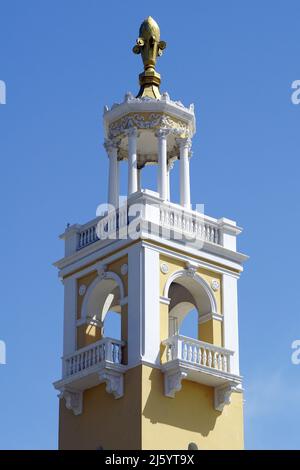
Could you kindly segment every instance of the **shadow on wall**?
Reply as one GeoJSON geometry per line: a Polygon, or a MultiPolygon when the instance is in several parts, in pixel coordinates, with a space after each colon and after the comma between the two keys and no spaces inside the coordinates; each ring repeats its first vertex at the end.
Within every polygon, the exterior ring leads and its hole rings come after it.
{"type": "Polygon", "coordinates": [[[152,369],[149,376],[151,390],[143,410],[143,416],[148,419],[154,424],[159,423],[165,424],[200,434],[205,437],[214,429],[217,419],[220,415],[220,412],[216,411],[213,406],[213,388],[204,385],[189,381],[182,381],[182,387],[181,391],[177,392],[175,398],[169,398],[164,395],[164,383],[163,375],[160,370],[152,369]]]}

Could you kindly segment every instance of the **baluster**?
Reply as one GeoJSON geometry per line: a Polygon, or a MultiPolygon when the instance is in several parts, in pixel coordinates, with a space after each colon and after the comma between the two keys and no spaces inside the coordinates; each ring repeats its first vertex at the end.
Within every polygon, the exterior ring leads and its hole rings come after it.
{"type": "Polygon", "coordinates": [[[222,358],[220,353],[218,356],[218,369],[221,370],[222,366],[222,358]]]}
{"type": "Polygon", "coordinates": [[[213,354],[213,367],[216,368],[217,368],[217,354],[219,354],[215,351],[213,354]]]}
{"type": "Polygon", "coordinates": [[[115,346],[115,362],[118,363],[119,363],[119,349],[120,347],[117,343],[113,346],[115,346]]]}
{"type": "Polygon", "coordinates": [[[212,354],[211,350],[208,350],[208,367],[211,367],[212,365],[212,354]]]}
{"type": "Polygon", "coordinates": [[[206,366],[207,358],[207,353],[205,348],[203,348],[203,356],[202,354],[203,365],[206,366]]]}
{"type": "Polygon", "coordinates": [[[222,370],[226,372],[227,372],[227,358],[226,354],[223,354],[222,361],[222,370]]]}
{"type": "Polygon", "coordinates": [[[197,347],[198,346],[194,345],[193,350],[193,362],[195,362],[196,364],[197,360],[197,347]]]}
{"type": "Polygon", "coordinates": [[[217,230],[215,227],[213,230],[214,233],[213,240],[214,243],[217,243],[217,230]]]}
{"type": "Polygon", "coordinates": [[[208,224],[206,227],[206,237],[207,241],[210,241],[210,227],[208,224]]]}
{"type": "Polygon", "coordinates": [[[188,353],[187,350],[187,343],[184,343],[183,348],[183,355],[182,359],[185,360],[187,360],[188,353]]]}
{"type": "Polygon", "coordinates": [[[201,347],[198,347],[197,350],[197,363],[201,365],[202,356],[201,347]]]}
{"type": "Polygon", "coordinates": [[[192,345],[190,344],[188,344],[188,361],[190,362],[192,359],[192,345]]]}

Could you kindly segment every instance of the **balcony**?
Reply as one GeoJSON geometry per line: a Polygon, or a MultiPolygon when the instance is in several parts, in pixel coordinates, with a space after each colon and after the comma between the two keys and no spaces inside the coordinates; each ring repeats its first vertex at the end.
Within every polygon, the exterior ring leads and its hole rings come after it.
{"type": "Polygon", "coordinates": [[[215,219],[201,213],[167,201],[162,201],[155,191],[143,190],[134,194],[116,211],[112,210],[105,215],[97,218],[84,225],[71,225],[60,237],[66,240],[66,256],[73,254],[97,242],[130,238],[132,230],[134,232],[137,226],[141,227],[140,234],[147,233],[165,237],[163,239],[182,240],[187,244],[191,243],[200,250],[204,245],[212,247],[222,247],[236,252],[236,236],[242,231],[234,222],[226,218],[215,219]]]}
{"type": "Polygon", "coordinates": [[[54,383],[55,388],[60,391],[59,397],[65,399],[67,408],[73,410],[74,414],[81,414],[82,410],[82,395],[84,391],[101,383],[106,382],[106,391],[113,394],[115,398],[120,398],[124,395],[123,375],[126,368],[122,363],[122,349],[124,342],[109,338],[105,338],[80,349],[62,358],[63,364],[63,379],[54,383]]]}
{"type": "Polygon", "coordinates": [[[231,392],[240,390],[241,381],[241,377],[231,373],[231,362],[234,352],[224,348],[216,346],[212,344],[196,340],[182,336],[176,335],[169,338],[162,343],[165,347],[166,361],[162,366],[162,370],[164,374],[165,395],[174,399],[176,392],[180,391],[182,384],[182,380],[189,380],[203,384],[214,388],[214,405],[216,410],[222,411],[225,405],[230,403],[231,392]]]}

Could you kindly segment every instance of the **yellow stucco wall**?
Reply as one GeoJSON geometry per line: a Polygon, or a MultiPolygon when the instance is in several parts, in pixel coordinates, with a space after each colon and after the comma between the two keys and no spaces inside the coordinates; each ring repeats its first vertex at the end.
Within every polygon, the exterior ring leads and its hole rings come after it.
{"type": "MultiPolygon", "coordinates": [[[[243,394],[233,392],[231,404],[224,407],[222,414],[213,408],[213,388],[186,380],[182,381],[182,390],[176,394],[174,399],[164,396],[163,373],[158,369],[145,366],[139,366],[125,373],[125,396],[117,400],[105,391],[105,383],[84,392],[83,413],[78,416],[66,409],[64,400],[60,400],[60,416],[59,449],[95,449],[101,446],[105,449],[159,449],[187,449],[189,442],[195,442],[200,449],[243,449],[243,394]]],[[[185,263],[170,256],[160,255],[160,261],[168,264],[169,270],[166,275],[160,272],[160,295],[163,296],[165,284],[172,273],[185,267],[185,263]]],[[[221,323],[214,320],[201,325],[204,338],[209,338],[215,344],[221,344],[222,338],[221,323]]],[[[222,279],[220,274],[200,267],[197,271],[210,285],[212,279],[219,279],[220,289],[214,293],[219,313],[222,313],[222,279]]],[[[162,340],[168,338],[168,305],[160,303],[160,335],[162,340]]],[[[116,272],[123,280],[126,297],[128,285],[127,275],[121,275],[121,265],[127,262],[127,257],[123,257],[108,266],[108,270],[116,272]]],[[[122,337],[127,340],[127,304],[122,309],[122,337]]],[[[78,328],[79,343],[84,344],[92,338],[86,338],[86,325],[78,328]]],[[[81,283],[89,285],[97,275],[95,271],[78,280],[78,289],[81,283]]],[[[83,297],[78,296],[78,316],[81,309],[83,297]]],[[[125,347],[124,355],[126,363],[127,352],[125,347]]]]}
{"type": "Polygon", "coordinates": [[[117,400],[105,391],[105,383],[88,390],[84,394],[83,411],[82,415],[76,416],[71,411],[66,409],[64,401],[60,401],[60,422],[59,449],[95,449],[102,445],[104,450],[117,449],[121,450],[148,449],[167,450],[171,449],[182,450],[187,449],[189,442],[195,442],[200,449],[243,449],[243,414],[242,393],[232,393],[232,403],[226,406],[221,414],[213,409],[213,389],[209,387],[189,381],[183,381],[182,390],[176,394],[174,399],[164,396],[163,381],[163,375],[161,371],[147,366],[139,366],[125,373],[125,394],[123,398],[117,400]]]}
{"type": "Polygon", "coordinates": [[[118,449],[121,450],[132,450],[141,448],[141,400],[142,396],[141,387],[141,377],[142,371],[141,367],[136,367],[125,374],[125,396],[116,400],[112,395],[107,393],[105,389],[106,385],[102,384],[85,391],[83,398],[83,414],[76,416],[71,411],[66,408],[64,400],[60,400],[59,448],[69,450],[96,450],[100,445],[106,450],[118,449]]]}
{"type": "Polygon", "coordinates": [[[224,407],[222,414],[213,408],[213,388],[186,380],[182,382],[182,389],[172,398],[165,397],[163,393],[163,373],[159,370],[143,366],[142,425],[142,449],[170,450],[174,449],[179,450],[187,449],[190,442],[195,442],[200,450],[217,449],[243,449],[244,445],[243,428],[243,397],[241,393],[232,393],[232,403],[224,407]]]}

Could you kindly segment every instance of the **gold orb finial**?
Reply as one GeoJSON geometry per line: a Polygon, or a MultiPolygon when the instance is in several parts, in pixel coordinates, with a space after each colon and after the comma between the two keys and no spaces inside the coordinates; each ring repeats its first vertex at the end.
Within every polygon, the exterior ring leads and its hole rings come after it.
{"type": "Polygon", "coordinates": [[[146,96],[159,99],[161,95],[159,89],[160,81],[160,75],[155,70],[157,57],[162,55],[162,51],[166,48],[166,42],[160,40],[160,28],[154,19],[150,16],[142,22],[139,31],[139,36],[133,49],[133,52],[137,54],[141,54],[144,66],[144,72],[139,75],[140,89],[138,97],[146,96]]]}

